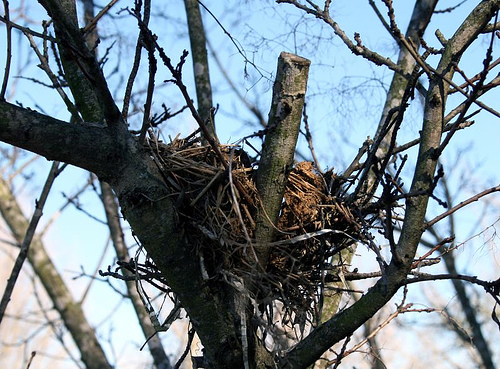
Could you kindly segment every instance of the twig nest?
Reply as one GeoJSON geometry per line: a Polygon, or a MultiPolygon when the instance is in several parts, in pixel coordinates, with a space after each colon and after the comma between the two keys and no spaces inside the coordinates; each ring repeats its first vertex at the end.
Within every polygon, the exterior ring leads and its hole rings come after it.
{"type": "Polygon", "coordinates": [[[254,181],[255,173],[247,154],[237,146],[221,145],[220,150],[229,166],[225,168],[210,147],[201,145],[198,140],[175,140],[168,145],[156,142],[148,144],[152,156],[163,173],[165,181],[178,205],[179,219],[190,243],[195,246],[203,261],[206,274],[211,281],[224,280],[227,275],[252,275],[256,278],[254,282],[257,289],[255,298],[267,301],[280,300],[290,313],[301,314],[314,309],[318,287],[323,275],[335,265],[332,257],[350,244],[361,238],[361,226],[343,200],[331,196],[326,182],[322,175],[316,171],[311,162],[300,162],[290,171],[274,241],[268,246],[272,248],[270,262],[265,272],[255,269],[250,273],[255,222],[253,218],[261,204],[254,181]]]}

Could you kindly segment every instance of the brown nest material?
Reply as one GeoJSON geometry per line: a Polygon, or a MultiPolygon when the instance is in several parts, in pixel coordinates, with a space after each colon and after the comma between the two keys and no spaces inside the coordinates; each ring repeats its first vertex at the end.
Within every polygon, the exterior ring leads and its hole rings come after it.
{"type": "MultiPolygon", "coordinates": [[[[252,242],[255,224],[254,217],[260,202],[254,181],[256,171],[245,152],[237,146],[221,145],[220,149],[230,168],[225,168],[210,146],[203,146],[196,140],[176,139],[168,145],[149,142],[152,155],[165,176],[165,181],[177,198],[179,218],[190,242],[196,246],[204,264],[203,275],[212,280],[226,279],[227,275],[252,277],[254,296],[261,302],[281,301],[290,313],[301,313],[312,310],[316,302],[320,285],[327,270],[335,268],[342,261],[334,257],[343,249],[362,237],[359,222],[343,201],[328,194],[326,178],[315,171],[311,162],[297,163],[290,173],[274,241],[270,244],[272,248],[270,261],[267,270],[263,271],[255,266],[252,242]]],[[[327,182],[341,184],[335,180],[335,175],[331,172],[327,182]]]]}

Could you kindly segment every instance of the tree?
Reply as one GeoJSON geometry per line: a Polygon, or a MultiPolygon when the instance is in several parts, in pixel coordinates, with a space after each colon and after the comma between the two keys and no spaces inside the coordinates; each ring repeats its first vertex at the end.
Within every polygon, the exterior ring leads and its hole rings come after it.
{"type": "MultiPolygon", "coordinates": [[[[119,259],[123,277],[109,270],[103,274],[130,280],[153,282],[185,310],[204,347],[203,357],[194,358],[199,368],[305,368],[317,362],[333,345],[345,340],[345,345],[335,359],[338,365],[354,332],[384,307],[396,293],[413,283],[444,278],[463,280],[482,286],[498,304],[499,280],[491,282],[460,274],[433,275],[421,273],[417,270],[435,262],[429,257],[452,240],[438,236],[430,251],[420,258],[415,255],[426,231],[433,234],[435,224],[470,203],[499,190],[498,185],[479,192],[429,220],[429,201],[444,205],[436,191],[446,172],[437,166],[457,131],[469,126],[475,105],[497,118],[500,114],[479,99],[499,83],[488,75],[497,64],[493,59],[499,1],[485,0],[475,7],[448,40],[439,34],[440,50],[430,47],[422,38],[436,8],[437,0],[417,0],[406,35],[399,29],[392,1],[384,1],[387,17],[370,1],[400,49],[397,63],[367,47],[357,32],[352,40],[332,17],[329,0],[320,6],[310,1],[282,0],[326,25],[352,53],[394,73],[374,139],[365,141],[347,169],[336,174],[309,163],[292,164],[303,113],[310,60],[285,52],[279,58],[267,127],[231,146],[221,145],[216,135],[203,27],[198,3],[186,0],[198,109],[194,105],[182,74],[189,55],[185,51],[174,64],[149,26],[151,3],[136,1],[133,8],[123,11],[136,20],[139,31],[135,61],[125,92],[124,107],[119,109],[97,54],[98,38],[94,28],[115,2],[111,3],[80,29],[75,1],[39,0],[51,20],[54,36],[17,26],[8,17],[8,3],[4,1],[8,36],[17,28],[30,38],[37,37],[46,45],[50,43],[59,74],[50,69],[47,49],[38,55],[43,68],[62,97],[71,117],[69,123],[5,100],[12,43],[7,41],[7,63],[0,103],[0,140],[54,160],[80,167],[97,175],[102,183],[102,195],[110,202],[109,184],[118,199],[122,213],[148,258],[144,261],[119,259]],[[199,127],[193,135],[164,144],[153,129],[173,114],[166,108],[154,116],[152,108],[156,78],[160,65],[171,73],[168,81],[178,88],[184,104],[199,127]],[[132,130],[128,108],[143,49],[147,56],[149,72],[140,128],[132,130]],[[415,95],[422,95],[423,115],[419,137],[405,145],[398,144],[400,130],[415,95]],[[490,40],[483,46],[484,62],[471,78],[460,67],[461,58],[483,33],[490,40]],[[365,274],[349,269],[357,244],[368,245],[381,270],[365,274]],[[349,290],[348,281],[377,277],[354,303],[341,307],[342,291],[349,290]],[[418,144],[408,190],[402,181],[406,159],[399,154],[418,144]],[[240,145],[254,137],[264,138],[256,166],[240,145]],[[390,261],[381,254],[381,243],[388,242],[390,261]],[[457,105],[449,106],[450,94],[460,94],[457,105]]],[[[491,357],[484,351],[483,366],[493,366],[491,357]]],[[[155,313],[146,295],[144,301],[147,311],[155,313]]],[[[398,314],[409,310],[408,305],[400,304],[398,314]]]]}

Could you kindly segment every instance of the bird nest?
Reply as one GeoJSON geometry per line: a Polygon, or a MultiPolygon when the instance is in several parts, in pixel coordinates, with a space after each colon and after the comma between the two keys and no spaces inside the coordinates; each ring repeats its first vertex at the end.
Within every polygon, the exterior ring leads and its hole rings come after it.
{"type": "Polygon", "coordinates": [[[227,281],[229,276],[240,278],[251,284],[252,297],[262,304],[278,300],[282,302],[289,314],[308,311],[315,308],[319,298],[318,293],[327,273],[339,267],[343,260],[336,255],[354,242],[362,238],[359,220],[354,216],[356,212],[349,208],[343,200],[332,196],[342,183],[332,172],[322,175],[316,171],[310,162],[298,162],[290,171],[278,223],[273,241],[269,243],[270,257],[268,265],[264,268],[256,262],[254,235],[257,214],[261,203],[254,180],[258,169],[240,147],[228,145],[219,145],[226,166],[210,145],[203,145],[196,139],[175,139],[169,144],[149,143],[153,157],[164,174],[166,183],[177,197],[176,201],[179,217],[189,242],[195,245],[201,261],[202,272],[205,278],[213,281],[222,280],[227,281]]]}

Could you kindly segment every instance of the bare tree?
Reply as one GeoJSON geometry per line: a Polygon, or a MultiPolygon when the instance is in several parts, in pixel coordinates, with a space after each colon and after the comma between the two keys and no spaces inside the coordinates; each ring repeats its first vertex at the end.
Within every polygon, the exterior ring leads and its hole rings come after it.
{"type": "MultiPolygon", "coordinates": [[[[54,304],[55,308],[61,316],[67,329],[71,334],[81,353],[81,358],[87,368],[112,368],[107,360],[103,350],[92,328],[85,317],[79,303],[73,299],[67,286],[57,271],[47,253],[41,240],[36,236],[31,242],[27,257],[34,270],[54,304]]],[[[23,242],[29,222],[24,216],[7,182],[1,178],[0,183],[0,211],[14,238],[20,246],[23,242]]]]}
{"type": "MultiPolygon", "coordinates": [[[[400,49],[397,63],[367,47],[358,32],[351,39],[333,17],[330,0],[320,5],[311,1],[277,0],[278,4],[290,4],[304,17],[315,17],[354,54],[395,73],[373,138],[362,143],[359,152],[343,172],[325,171],[309,162],[294,163],[311,61],[285,51],[280,55],[272,94],[271,110],[265,128],[230,145],[221,145],[215,131],[205,36],[199,2],[185,1],[194,66],[197,108],[193,102],[183,72],[189,55],[186,50],[175,63],[164,50],[165,41],[156,35],[150,24],[151,2],[134,1],[134,7],[122,10],[120,14],[136,21],[138,32],[136,54],[124,95],[124,107],[120,110],[95,49],[99,41],[93,30],[114,4],[113,0],[80,28],[75,1],[39,0],[51,20],[40,33],[18,25],[9,19],[8,2],[4,2],[7,31],[7,60],[0,102],[0,141],[88,170],[99,177],[110,226],[123,275],[109,269],[101,274],[134,282],[157,330],[167,330],[182,305],[193,327],[189,334],[190,342],[196,332],[204,347],[203,356],[192,358],[195,367],[220,368],[305,368],[319,361],[336,368],[344,358],[369,341],[374,356],[380,355],[373,335],[398,315],[420,310],[405,302],[408,284],[444,279],[462,280],[480,286],[499,304],[499,280],[490,282],[449,269],[447,274],[421,273],[421,269],[437,264],[433,254],[451,242],[451,235],[436,236],[430,252],[416,256],[423,234],[470,203],[500,190],[498,185],[482,191],[434,216],[429,203],[447,207],[450,199],[441,199],[436,190],[446,173],[438,164],[458,131],[469,127],[477,106],[496,119],[500,114],[481,99],[498,85],[498,77],[488,77],[498,63],[494,60],[500,0],[484,0],[477,5],[448,39],[438,32],[441,49],[431,48],[423,37],[439,1],[417,0],[406,35],[400,29],[392,1],[383,0],[384,13],[373,1],[369,3],[400,49]],[[71,117],[69,123],[5,100],[9,80],[11,48],[10,35],[18,29],[30,40],[38,38],[45,47],[38,57],[54,88],[59,92],[71,117]],[[179,98],[199,128],[186,138],[163,142],[157,127],[173,115],[165,105],[159,114],[153,114],[156,75],[161,68],[169,73],[168,82],[179,90],[179,98]],[[147,256],[127,261],[117,218],[117,212],[110,189],[116,194],[122,213],[147,256]],[[137,84],[136,78],[143,50],[149,64],[138,130],[132,129],[129,103],[137,84]],[[400,129],[416,93],[422,96],[423,114],[419,137],[400,145],[400,129]],[[403,289],[403,300],[392,313],[360,343],[349,348],[349,342],[358,328],[373,329],[366,323],[403,289]],[[175,310],[159,325],[153,305],[141,286],[148,282],[171,299],[175,310]],[[483,60],[469,77],[459,65],[463,56],[481,35],[488,41],[481,45],[483,60]],[[350,269],[356,245],[365,245],[379,269],[365,274],[350,269]],[[403,184],[404,168],[408,158],[401,153],[417,145],[410,170],[408,191],[403,184]],[[242,148],[261,138],[262,147],[253,159],[242,148]],[[349,282],[366,279],[366,288],[357,291],[349,282]],[[451,94],[460,95],[455,105],[448,104],[451,94]],[[341,343],[337,353],[324,356],[335,345],[341,343]],[[388,243],[388,254],[383,255],[382,243],[388,243]],[[347,300],[345,291],[360,295],[347,300]]],[[[478,331],[473,333],[485,367],[493,367],[493,360],[478,331]]],[[[246,64],[253,63],[231,38],[246,64]]],[[[312,148],[308,125],[305,133],[312,148]]],[[[492,320],[499,322],[493,307],[492,320]]]]}

